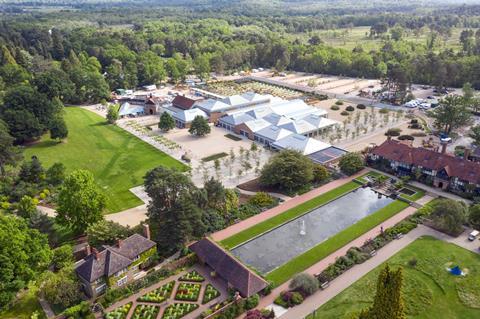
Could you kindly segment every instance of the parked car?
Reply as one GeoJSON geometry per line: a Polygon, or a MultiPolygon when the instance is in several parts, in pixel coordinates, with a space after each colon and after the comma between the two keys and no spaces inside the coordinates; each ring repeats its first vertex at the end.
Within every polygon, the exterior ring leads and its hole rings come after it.
{"type": "Polygon", "coordinates": [[[419,107],[421,109],[422,109],[426,110],[431,108],[431,104],[429,103],[423,102],[425,103],[421,103],[419,107]]]}
{"type": "Polygon", "coordinates": [[[417,108],[419,105],[420,104],[416,101],[410,101],[404,104],[404,106],[408,108],[417,108]]]}
{"type": "Polygon", "coordinates": [[[480,233],[479,231],[475,230],[474,230],[469,234],[468,239],[470,241],[474,241],[480,233]]]}

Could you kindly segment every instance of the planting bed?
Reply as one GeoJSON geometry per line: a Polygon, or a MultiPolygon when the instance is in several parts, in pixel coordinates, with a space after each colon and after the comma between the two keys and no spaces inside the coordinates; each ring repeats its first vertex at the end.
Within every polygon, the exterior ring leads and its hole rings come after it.
{"type": "Polygon", "coordinates": [[[189,313],[195,310],[199,307],[198,304],[182,303],[176,303],[167,307],[162,317],[162,319],[178,319],[183,317],[189,313]]]}
{"type": "Polygon", "coordinates": [[[145,305],[141,304],[143,305],[137,305],[133,314],[131,318],[134,319],[156,319],[160,309],[160,307],[152,305],[145,305]]]}
{"type": "Polygon", "coordinates": [[[168,299],[171,295],[176,281],[172,281],[168,283],[144,295],[137,299],[137,301],[144,302],[148,302],[161,303],[168,299]]]}
{"type": "Polygon", "coordinates": [[[186,301],[190,301],[194,302],[198,300],[201,288],[201,284],[190,283],[186,283],[184,282],[179,284],[175,298],[177,300],[186,301]]]}
{"type": "Polygon", "coordinates": [[[105,318],[108,319],[123,319],[127,318],[128,313],[132,305],[132,303],[131,302],[119,307],[112,311],[106,314],[105,318]]]}
{"type": "Polygon", "coordinates": [[[193,270],[180,278],[178,279],[181,281],[198,282],[202,282],[206,279],[195,270],[193,270]]]}
{"type": "Polygon", "coordinates": [[[218,297],[219,295],[220,297],[220,292],[214,287],[210,284],[207,284],[203,297],[202,304],[205,304],[218,297]]]}

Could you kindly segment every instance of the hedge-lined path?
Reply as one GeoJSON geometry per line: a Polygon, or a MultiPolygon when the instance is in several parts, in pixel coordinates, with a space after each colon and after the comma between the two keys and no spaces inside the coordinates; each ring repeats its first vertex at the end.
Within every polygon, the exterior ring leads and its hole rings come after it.
{"type": "Polygon", "coordinates": [[[420,237],[425,236],[431,236],[437,239],[458,245],[463,248],[471,250],[471,248],[466,240],[458,240],[465,237],[465,236],[455,238],[445,234],[423,225],[418,225],[415,229],[410,232],[400,239],[392,241],[378,251],[376,256],[374,256],[362,264],[356,265],[341,275],[331,282],[329,287],[324,290],[319,290],[313,295],[309,297],[300,305],[290,309],[280,317],[283,319],[297,319],[304,318],[357,281],[365,275],[386,261],[394,255],[420,237]]]}
{"type": "Polygon", "coordinates": [[[354,179],[363,175],[369,172],[369,169],[365,169],[352,176],[341,178],[321,186],[306,193],[292,198],[275,207],[253,216],[240,222],[212,234],[211,236],[214,241],[221,241],[266,220],[283,213],[288,210],[314,198],[324,193],[350,182],[354,179]]]}
{"type": "MultiPolygon", "coordinates": [[[[393,226],[404,219],[413,214],[418,210],[411,206],[410,206],[405,209],[384,222],[377,227],[365,233],[307,269],[304,272],[314,275],[320,273],[331,264],[334,263],[337,258],[345,255],[349,249],[353,246],[359,247],[364,244],[367,240],[375,237],[381,233],[381,226],[385,229],[393,226]]],[[[289,280],[273,290],[271,294],[261,299],[258,308],[259,309],[265,308],[273,303],[275,298],[283,291],[288,290],[289,280]]],[[[305,308],[304,304],[308,305],[312,303],[310,300],[314,300],[318,303],[318,299],[325,298],[323,293],[328,294],[334,290],[329,287],[326,290],[317,292],[316,294],[306,299],[304,303],[290,310],[289,312],[295,310],[297,308],[305,308]],[[317,295],[321,295],[323,297],[317,297],[317,295]]],[[[342,280],[340,276],[332,282],[331,286],[335,283],[342,282],[342,290],[348,287],[352,282],[342,280]]],[[[427,194],[416,202],[421,205],[425,204],[434,199],[427,194]]],[[[294,317],[287,316],[288,312],[281,318],[294,318],[298,319],[304,317],[300,316],[294,317]]],[[[386,246],[379,250],[378,254],[382,255],[388,253],[383,251],[386,246]]],[[[359,266],[365,267],[366,262],[353,268],[357,271],[359,266]]],[[[319,307],[317,306],[316,308],[312,308],[311,311],[319,307]]],[[[305,315],[309,313],[310,312],[306,312],[305,315]]],[[[370,270],[374,268],[373,266],[370,270]]]]}
{"type": "Polygon", "coordinates": [[[122,300],[117,302],[105,309],[105,313],[112,311],[119,307],[131,302],[132,304],[126,319],[132,318],[136,306],[142,304],[159,306],[160,310],[156,319],[162,318],[164,311],[170,304],[179,303],[195,303],[199,305],[197,309],[181,318],[184,319],[193,319],[198,317],[201,313],[209,308],[209,307],[226,299],[228,295],[226,282],[220,278],[211,276],[210,274],[211,268],[197,264],[178,274],[177,274],[164,279],[122,300]],[[195,270],[202,275],[206,279],[202,282],[198,282],[201,286],[198,300],[196,302],[175,300],[175,297],[179,284],[183,282],[187,282],[196,283],[192,281],[181,281],[178,279],[193,270],[195,270]],[[137,301],[137,299],[150,292],[172,281],[175,281],[175,285],[169,298],[163,303],[141,302],[137,301]],[[205,304],[202,304],[203,297],[206,287],[210,283],[222,294],[205,304]]]}

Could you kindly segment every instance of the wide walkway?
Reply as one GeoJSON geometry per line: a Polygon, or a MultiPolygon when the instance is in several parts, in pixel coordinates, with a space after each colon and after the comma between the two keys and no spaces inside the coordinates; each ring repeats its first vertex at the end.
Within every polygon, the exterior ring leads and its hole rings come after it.
{"type": "Polygon", "coordinates": [[[231,226],[212,234],[211,237],[216,241],[220,241],[251,227],[263,221],[278,215],[302,203],[347,183],[360,176],[369,172],[367,168],[354,175],[339,179],[312,190],[304,194],[292,198],[273,208],[249,218],[231,226]]]}
{"type": "MultiPolygon", "coordinates": [[[[417,211],[417,209],[411,206],[405,209],[384,222],[376,228],[367,232],[331,254],[306,270],[304,272],[314,275],[321,272],[331,264],[334,263],[337,258],[345,255],[352,246],[360,247],[368,240],[373,238],[379,235],[381,231],[381,226],[385,229],[393,226],[399,222],[417,211]]],[[[260,309],[271,305],[276,297],[283,291],[288,289],[289,282],[288,281],[274,289],[271,294],[261,299],[259,306],[260,309]]],[[[431,197],[426,195],[417,201],[418,204],[423,205],[434,199],[431,197]]],[[[326,290],[327,292],[330,288],[326,290]]]]}
{"type": "MultiPolygon", "coordinates": [[[[280,317],[283,319],[301,319],[312,313],[321,306],[340,293],[369,272],[387,260],[421,236],[431,236],[444,241],[452,243],[471,250],[471,247],[465,236],[454,238],[420,224],[418,227],[410,232],[400,239],[391,242],[379,250],[376,255],[365,262],[355,266],[341,275],[331,282],[329,287],[324,290],[320,290],[316,293],[308,298],[300,305],[290,309],[280,317]]],[[[478,249],[474,252],[479,253],[478,249]]]]}

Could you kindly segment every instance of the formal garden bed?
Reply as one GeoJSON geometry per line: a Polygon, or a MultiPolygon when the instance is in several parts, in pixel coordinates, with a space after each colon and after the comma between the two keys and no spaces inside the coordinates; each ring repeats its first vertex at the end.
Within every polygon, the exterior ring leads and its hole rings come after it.
{"type": "Polygon", "coordinates": [[[220,297],[220,292],[214,287],[210,284],[207,284],[204,294],[202,302],[202,304],[205,304],[218,297],[219,295],[220,297]]]}
{"type": "Polygon", "coordinates": [[[198,304],[184,303],[175,303],[173,304],[168,306],[165,310],[163,314],[162,319],[178,319],[183,317],[189,313],[197,309],[199,306],[198,304]]]}
{"type": "Polygon", "coordinates": [[[140,304],[141,305],[137,305],[131,318],[134,319],[156,319],[158,314],[160,310],[159,306],[152,305],[148,305],[140,304]]]}
{"type": "Polygon", "coordinates": [[[132,302],[131,302],[117,308],[112,311],[107,313],[105,316],[106,319],[123,319],[127,318],[127,316],[132,306],[132,302]]]}
{"type": "Polygon", "coordinates": [[[194,302],[198,300],[199,298],[201,288],[201,284],[190,283],[186,282],[181,282],[178,287],[177,290],[175,297],[176,300],[185,301],[190,301],[194,302]]]}
{"type": "Polygon", "coordinates": [[[168,283],[144,295],[137,299],[137,301],[144,302],[148,302],[161,303],[167,300],[171,295],[176,281],[172,281],[168,283]]]}
{"type": "Polygon", "coordinates": [[[179,278],[179,281],[199,282],[203,282],[205,279],[204,277],[195,270],[193,270],[187,273],[183,276],[179,278]]]}

